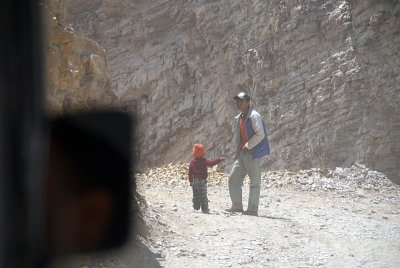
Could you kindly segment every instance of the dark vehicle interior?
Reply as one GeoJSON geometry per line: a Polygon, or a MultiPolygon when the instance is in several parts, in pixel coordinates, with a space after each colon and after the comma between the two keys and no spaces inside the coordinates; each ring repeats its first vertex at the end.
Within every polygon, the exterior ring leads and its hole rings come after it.
{"type": "Polygon", "coordinates": [[[130,227],[129,203],[131,198],[132,181],[130,177],[134,160],[131,153],[134,143],[131,132],[135,124],[133,117],[118,111],[94,111],[53,118],[48,118],[44,111],[43,104],[44,89],[42,79],[41,33],[39,2],[29,0],[6,0],[0,2],[0,31],[1,35],[0,50],[1,59],[0,70],[0,199],[0,267],[45,267],[52,258],[64,254],[92,252],[116,247],[121,245],[127,240],[130,227]]]}

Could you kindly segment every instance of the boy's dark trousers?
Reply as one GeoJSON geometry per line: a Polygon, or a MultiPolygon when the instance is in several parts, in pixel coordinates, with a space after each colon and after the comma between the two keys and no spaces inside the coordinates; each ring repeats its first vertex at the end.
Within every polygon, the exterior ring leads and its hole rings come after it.
{"type": "Polygon", "coordinates": [[[192,185],[193,193],[193,208],[198,211],[201,207],[202,212],[207,212],[209,211],[208,207],[207,188],[207,183],[205,179],[202,179],[196,178],[194,179],[193,180],[193,187],[192,185]]]}

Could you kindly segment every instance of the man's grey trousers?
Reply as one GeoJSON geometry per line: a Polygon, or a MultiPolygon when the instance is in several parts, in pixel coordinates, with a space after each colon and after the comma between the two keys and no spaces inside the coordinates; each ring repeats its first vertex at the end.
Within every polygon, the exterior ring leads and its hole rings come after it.
{"type": "Polygon", "coordinates": [[[229,191],[232,202],[232,209],[243,209],[242,200],[242,189],[243,181],[247,173],[250,179],[250,188],[248,204],[247,211],[258,212],[259,200],[260,195],[261,173],[260,165],[261,161],[261,158],[252,158],[251,152],[246,152],[240,151],[238,156],[234,163],[229,179],[229,191]]]}

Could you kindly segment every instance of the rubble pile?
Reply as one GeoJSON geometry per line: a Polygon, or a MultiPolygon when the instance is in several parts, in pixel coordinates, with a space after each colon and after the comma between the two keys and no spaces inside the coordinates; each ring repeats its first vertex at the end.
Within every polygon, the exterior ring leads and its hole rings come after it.
{"type": "MultiPolygon", "coordinates": [[[[138,184],[144,183],[145,184],[151,184],[157,187],[157,185],[180,186],[189,186],[188,171],[188,164],[178,163],[170,163],[170,164],[155,168],[149,169],[145,172],[136,174],[136,179],[138,184]]],[[[210,168],[208,171],[208,185],[216,186],[220,186],[227,185],[229,176],[225,172],[220,170],[216,168],[210,168]]]]}
{"type": "MultiPolygon", "coordinates": [[[[263,187],[267,188],[284,187],[308,191],[326,191],[330,190],[345,191],[352,191],[357,189],[370,190],[396,190],[400,191],[400,186],[393,183],[382,173],[368,169],[362,164],[356,163],[352,166],[347,168],[337,167],[333,170],[328,169],[314,168],[308,170],[292,171],[287,170],[269,171],[262,172],[262,179],[263,187]]],[[[170,164],[150,169],[143,173],[138,173],[136,177],[138,184],[143,184],[154,187],[166,186],[185,187],[189,186],[188,175],[188,165],[181,163],[170,163],[170,164]]],[[[223,171],[216,168],[209,168],[208,186],[221,186],[226,187],[228,184],[229,175],[223,171]]],[[[247,176],[244,183],[249,183],[247,176]]]]}
{"type": "Polygon", "coordinates": [[[368,169],[362,164],[355,163],[353,166],[347,168],[337,167],[334,170],[315,168],[308,170],[301,170],[297,172],[281,170],[283,171],[269,171],[263,173],[263,182],[267,188],[280,187],[288,187],[308,191],[322,190],[323,191],[331,190],[344,191],[348,191],[357,189],[372,190],[399,190],[400,187],[392,182],[382,173],[368,169]]]}

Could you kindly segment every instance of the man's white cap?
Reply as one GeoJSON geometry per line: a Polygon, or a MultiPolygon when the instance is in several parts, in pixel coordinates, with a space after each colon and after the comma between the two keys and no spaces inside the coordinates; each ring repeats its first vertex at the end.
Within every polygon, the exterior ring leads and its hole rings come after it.
{"type": "Polygon", "coordinates": [[[233,97],[235,98],[232,99],[237,100],[243,100],[250,101],[250,96],[247,94],[243,92],[241,92],[237,95],[233,97]]]}

